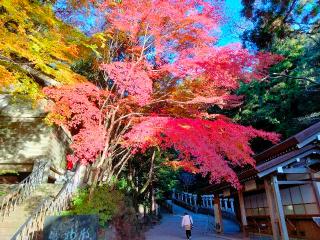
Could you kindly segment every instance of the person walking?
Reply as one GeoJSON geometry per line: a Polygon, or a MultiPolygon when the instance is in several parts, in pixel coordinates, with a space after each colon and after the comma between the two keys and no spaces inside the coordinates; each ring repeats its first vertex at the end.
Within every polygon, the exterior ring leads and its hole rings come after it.
{"type": "Polygon", "coordinates": [[[185,212],[183,217],[182,220],[181,226],[184,228],[185,228],[186,234],[187,239],[190,240],[191,238],[191,229],[192,231],[193,222],[192,218],[189,214],[185,212]]]}

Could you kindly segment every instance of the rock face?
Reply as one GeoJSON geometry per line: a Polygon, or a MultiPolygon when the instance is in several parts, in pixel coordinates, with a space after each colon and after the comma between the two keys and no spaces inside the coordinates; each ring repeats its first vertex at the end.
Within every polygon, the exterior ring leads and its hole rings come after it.
{"type": "Polygon", "coordinates": [[[61,129],[48,126],[44,121],[45,114],[44,107],[44,102],[40,103],[39,105],[35,106],[29,101],[22,97],[16,97],[14,98],[8,95],[0,95],[0,171],[8,170],[20,172],[31,172],[35,160],[47,160],[52,162],[52,166],[56,169],[64,169],[65,157],[68,146],[68,139],[61,129]]]}

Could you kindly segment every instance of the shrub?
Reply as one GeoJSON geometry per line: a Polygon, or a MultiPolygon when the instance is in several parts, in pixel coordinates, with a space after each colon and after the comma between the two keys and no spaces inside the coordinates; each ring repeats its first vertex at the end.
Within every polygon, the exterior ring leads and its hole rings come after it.
{"type": "Polygon", "coordinates": [[[78,194],[73,198],[72,203],[72,208],[68,211],[63,214],[72,214],[81,215],[90,214],[94,214],[98,215],[99,219],[99,224],[104,227],[111,220],[114,215],[118,213],[120,209],[124,207],[124,195],[121,191],[117,190],[111,190],[106,184],[101,186],[97,186],[94,191],[92,199],[89,200],[89,196],[88,189],[83,189],[79,190],[78,194]]]}

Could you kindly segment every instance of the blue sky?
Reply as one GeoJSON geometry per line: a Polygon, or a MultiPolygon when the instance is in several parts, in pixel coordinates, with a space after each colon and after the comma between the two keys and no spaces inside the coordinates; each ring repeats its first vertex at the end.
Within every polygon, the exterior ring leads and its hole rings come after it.
{"type": "MultiPolygon", "coordinates": [[[[227,19],[226,23],[221,26],[220,41],[219,39],[218,45],[221,46],[231,43],[241,42],[239,35],[241,32],[234,25],[241,22],[240,12],[242,8],[241,0],[226,0],[225,13],[227,19]]],[[[103,28],[104,22],[104,18],[102,14],[97,11],[92,7],[90,7],[89,10],[90,11],[81,9],[75,11],[70,14],[61,15],[57,11],[57,16],[61,18],[66,22],[73,25],[77,26],[80,30],[90,35],[94,33],[97,29],[100,30],[103,28]]],[[[60,10],[60,12],[66,12],[68,9],[66,2],[66,0],[57,0],[54,6],[54,11],[60,10]]]]}
{"type": "Polygon", "coordinates": [[[69,12],[71,13],[67,13],[70,9],[67,4],[67,0],[57,0],[53,8],[56,13],[57,17],[70,24],[76,26],[82,31],[89,35],[95,34],[94,33],[98,30],[102,31],[104,23],[104,18],[105,20],[103,13],[102,13],[98,11],[91,5],[87,8],[81,8],[76,10],[72,9],[73,10],[69,12]]]}
{"type": "Polygon", "coordinates": [[[241,41],[239,37],[240,32],[236,28],[234,24],[236,23],[240,23],[242,19],[240,15],[240,14],[242,7],[241,0],[226,0],[225,12],[227,19],[227,20],[226,24],[222,25],[221,28],[221,37],[218,43],[218,45],[222,46],[231,43],[239,42],[241,41]]]}

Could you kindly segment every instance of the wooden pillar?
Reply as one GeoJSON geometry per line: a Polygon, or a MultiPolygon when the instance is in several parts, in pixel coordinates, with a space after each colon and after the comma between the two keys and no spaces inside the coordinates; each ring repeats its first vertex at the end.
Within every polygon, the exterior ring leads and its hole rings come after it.
{"type": "Polygon", "coordinates": [[[289,238],[286,223],[285,216],[282,203],[280,191],[278,183],[277,176],[272,176],[272,182],[277,208],[278,217],[280,225],[281,235],[283,240],[289,240],[289,238]]]}
{"type": "Polygon", "coordinates": [[[270,180],[266,179],[264,179],[264,183],[266,194],[269,211],[269,212],[271,223],[273,238],[274,240],[278,240],[282,238],[280,238],[280,233],[278,223],[278,219],[276,214],[274,210],[277,207],[274,199],[274,195],[271,187],[271,183],[270,180]]]}
{"type": "Polygon", "coordinates": [[[215,229],[217,233],[223,233],[223,229],[222,214],[220,203],[220,201],[218,197],[216,198],[214,198],[214,208],[215,224],[215,229]]]}
{"type": "Polygon", "coordinates": [[[248,223],[247,225],[247,221],[245,209],[243,194],[243,192],[244,191],[240,190],[238,192],[239,203],[241,218],[242,227],[242,231],[246,234],[246,230],[248,223]]]}

